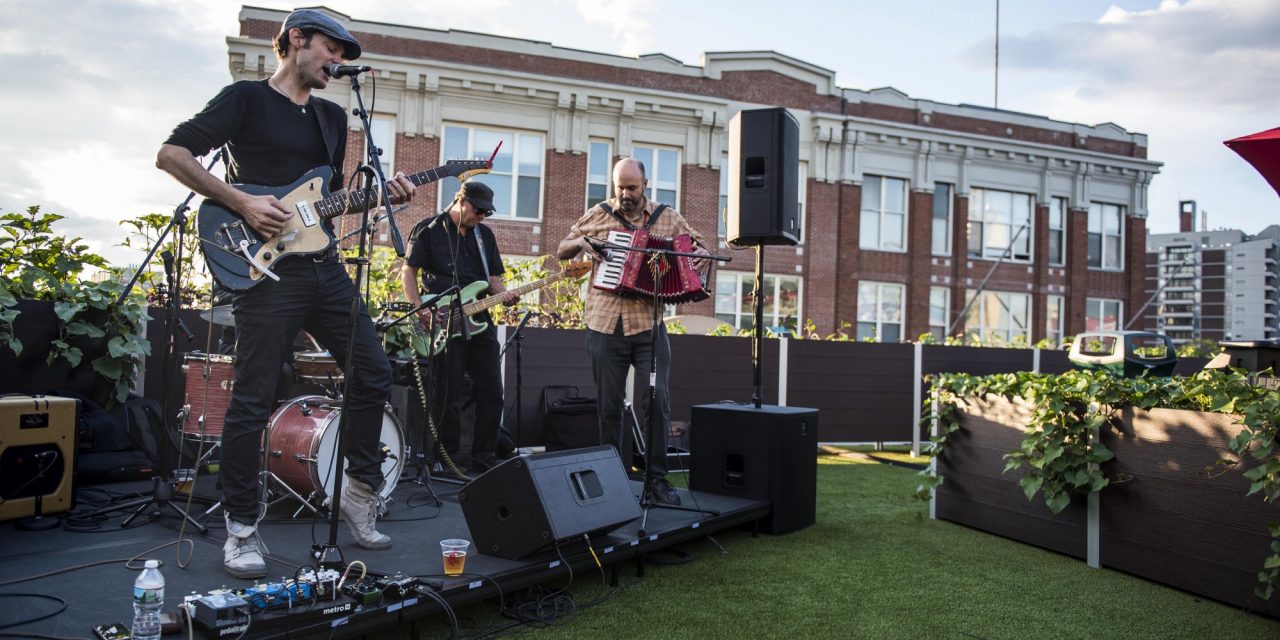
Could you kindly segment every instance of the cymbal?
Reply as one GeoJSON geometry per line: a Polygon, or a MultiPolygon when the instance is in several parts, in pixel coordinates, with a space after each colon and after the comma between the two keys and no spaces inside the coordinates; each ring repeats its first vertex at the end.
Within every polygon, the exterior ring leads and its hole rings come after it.
{"type": "Polygon", "coordinates": [[[201,318],[213,324],[228,326],[234,326],[235,322],[233,312],[232,305],[227,305],[215,306],[210,309],[200,312],[201,318]]]}

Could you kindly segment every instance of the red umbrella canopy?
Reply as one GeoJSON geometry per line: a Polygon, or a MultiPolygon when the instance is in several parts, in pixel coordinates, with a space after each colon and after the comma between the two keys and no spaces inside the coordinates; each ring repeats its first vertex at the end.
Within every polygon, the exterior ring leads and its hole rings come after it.
{"type": "Polygon", "coordinates": [[[1225,141],[1224,144],[1252,164],[1255,168],[1280,195],[1280,128],[1276,128],[1225,141]]]}

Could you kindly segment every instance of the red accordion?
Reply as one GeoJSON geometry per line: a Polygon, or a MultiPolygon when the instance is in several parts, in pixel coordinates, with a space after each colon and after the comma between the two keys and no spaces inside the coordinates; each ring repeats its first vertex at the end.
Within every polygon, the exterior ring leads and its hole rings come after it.
{"type": "MultiPolygon", "coordinates": [[[[598,265],[592,284],[594,288],[634,297],[653,298],[656,288],[658,301],[668,304],[678,304],[701,301],[710,297],[706,287],[708,269],[698,270],[691,265],[691,258],[618,249],[605,251],[607,258],[598,265]]],[[[694,248],[692,238],[687,234],[668,237],[650,235],[644,228],[633,231],[617,230],[609,232],[608,243],[639,249],[657,249],[690,254],[694,248]]]]}

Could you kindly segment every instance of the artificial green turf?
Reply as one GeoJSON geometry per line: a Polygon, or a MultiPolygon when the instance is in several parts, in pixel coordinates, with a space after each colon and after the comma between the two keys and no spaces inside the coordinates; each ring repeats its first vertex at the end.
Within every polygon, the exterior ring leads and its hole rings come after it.
{"type": "MultiPolygon", "coordinates": [[[[1089,568],[1081,561],[950,523],[928,520],[927,504],[909,497],[917,479],[909,469],[839,456],[819,456],[816,525],[787,535],[751,537],[748,531],[734,530],[714,534],[728,552],[726,556],[705,538],[679,546],[696,559],[679,567],[648,565],[646,578],[637,579],[630,562],[621,573],[624,589],[602,604],[580,611],[564,624],[521,632],[524,637],[583,639],[608,638],[982,638],[988,640],[1034,638],[1280,638],[1280,623],[1117,572],[1089,568]]],[[[460,610],[466,632],[475,633],[503,620],[494,616],[495,604],[480,604],[460,610]]],[[[578,576],[568,590],[582,604],[605,591],[599,573],[578,576]]],[[[427,623],[426,637],[447,637],[448,627],[427,623]]],[[[380,637],[408,638],[406,628],[380,637]]]]}

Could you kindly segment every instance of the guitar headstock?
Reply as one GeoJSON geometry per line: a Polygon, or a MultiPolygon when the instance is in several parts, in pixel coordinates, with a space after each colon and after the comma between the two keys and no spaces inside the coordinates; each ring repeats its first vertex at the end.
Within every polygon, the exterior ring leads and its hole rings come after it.
{"type": "Polygon", "coordinates": [[[566,278],[576,278],[586,274],[592,269],[591,260],[578,260],[567,263],[563,268],[562,272],[566,278]]]}
{"type": "Polygon", "coordinates": [[[488,173],[492,170],[493,164],[491,160],[449,160],[441,169],[442,173],[448,176],[457,177],[460,181],[464,182],[476,175],[488,173]]]}

